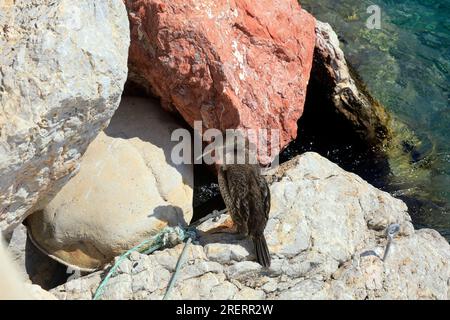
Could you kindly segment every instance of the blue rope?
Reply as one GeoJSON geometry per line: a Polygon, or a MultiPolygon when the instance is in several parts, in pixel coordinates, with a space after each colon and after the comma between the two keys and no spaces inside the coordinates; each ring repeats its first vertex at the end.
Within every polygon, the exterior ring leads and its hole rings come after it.
{"type": "Polygon", "coordinates": [[[187,253],[187,249],[192,240],[192,238],[188,238],[187,242],[186,242],[182,252],[177,262],[176,267],[165,293],[163,300],[168,300],[172,290],[177,280],[179,273],[180,270],[185,261],[187,253]]]}
{"type": "Polygon", "coordinates": [[[176,268],[168,287],[164,299],[167,299],[172,289],[175,284],[178,273],[182,266],[183,265],[187,247],[196,236],[195,230],[191,228],[184,229],[178,226],[176,227],[166,227],[156,235],[149,239],[144,241],[122,254],[110,270],[97,289],[92,300],[98,300],[101,296],[107,283],[114,274],[121,263],[133,252],[139,251],[138,252],[149,255],[155,251],[163,248],[172,247],[181,242],[188,239],[177,263],[176,268]],[[175,235],[175,239],[170,236],[175,235]]]}

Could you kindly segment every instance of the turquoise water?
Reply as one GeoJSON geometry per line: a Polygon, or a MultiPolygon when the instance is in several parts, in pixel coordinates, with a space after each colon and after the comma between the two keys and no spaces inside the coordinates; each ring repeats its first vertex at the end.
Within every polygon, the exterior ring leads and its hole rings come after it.
{"type": "Polygon", "coordinates": [[[407,125],[420,142],[421,154],[416,157],[412,156],[408,166],[402,165],[403,158],[392,162],[392,177],[385,189],[397,196],[418,200],[408,202],[415,224],[420,227],[431,227],[436,229],[450,241],[450,104],[449,85],[450,79],[450,0],[395,0],[368,1],[364,0],[301,0],[302,6],[320,20],[331,24],[340,37],[342,47],[349,61],[357,70],[373,95],[397,118],[407,125]],[[366,21],[370,15],[366,10],[373,3],[381,8],[381,30],[371,30],[366,27],[366,21]]]}

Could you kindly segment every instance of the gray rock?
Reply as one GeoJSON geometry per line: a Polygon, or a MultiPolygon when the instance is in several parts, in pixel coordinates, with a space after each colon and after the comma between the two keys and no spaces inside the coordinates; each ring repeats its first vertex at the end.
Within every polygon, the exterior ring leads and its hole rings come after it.
{"type": "Polygon", "coordinates": [[[25,278],[27,277],[26,266],[26,255],[25,250],[26,252],[27,238],[27,231],[25,226],[21,224],[14,230],[7,247],[9,253],[12,260],[15,264],[19,266],[20,271],[25,278]]]}
{"type": "Polygon", "coordinates": [[[122,0],[103,1],[99,0],[62,1],[30,0],[2,1],[0,13],[0,129],[0,230],[7,236],[31,213],[42,208],[78,170],[80,157],[94,138],[107,124],[118,106],[127,74],[127,62],[129,42],[129,25],[126,10],[122,0]]]}
{"type": "MultiPolygon", "coordinates": [[[[180,270],[179,279],[172,293],[171,299],[408,299],[448,299],[450,272],[450,245],[435,231],[425,229],[414,231],[405,203],[373,187],[354,174],[347,172],[315,153],[307,153],[286,163],[271,173],[272,204],[269,225],[265,232],[272,257],[271,269],[262,269],[254,260],[253,249],[249,248],[246,257],[230,255],[234,247],[245,244],[231,234],[214,231],[227,224],[229,217],[224,216],[216,221],[208,221],[199,227],[200,243],[189,245],[187,262],[180,270]],[[384,231],[392,222],[400,224],[402,231],[395,239],[390,254],[384,263],[377,255],[360,255],[383,247],[387,243],[384,231]],[[219,251],[224,252],[219,263],[216,255],[211,255],[213,241],[220,241],[219,251]]],[[[145,268],[137,274],[117,275],[124,283],[118,284],[111,281],[102,299],[162,299],[183,245],[181,244],[171,249],[167,249],[148,256],[142,256],[145,268]]],[[[51,292],[61,299],[91,298],[101,279],[102,271],[77,280],[78,290],[69,282],[51,292]]]]}

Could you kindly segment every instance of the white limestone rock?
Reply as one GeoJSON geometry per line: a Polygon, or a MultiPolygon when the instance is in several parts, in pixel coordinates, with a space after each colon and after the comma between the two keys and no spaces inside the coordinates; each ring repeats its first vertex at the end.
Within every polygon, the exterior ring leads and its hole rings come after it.
{"type": "Polygon", "coordinates": [[[118,106],[127,74],[127,61],[130,38],[128,17],[123,1],[82,0],[78,1],[64,0],[58,1],[36,0],[0,0],[0,230],[8,236],[31,213],[42,208],[77,170],[79,166],[79,160],[89,144],[107,124],[118,106]]]}
{"type": "MultiPolygon", "coordinates": [[[[187,262],[180,271],[179,280],[175,286],[171,298],[176,299],[441,299],[449,299],[450,280],[450,244],[435,231],[426,229],[414,231],[405,203],[373,187],[354,174],[347,172],[315,153],[306,153],[286,163],[274,171],[268,179],[271,183],[272,201],[269,223],[265,232],[272,258],[271,268],[265,270],[254,261],[253,249],[248,247],[248,242],[228,233],[211,233],[230,223],[227,215],[223,215],[218,219],[207,221],[199,227],[199,238],[197,243],[190,246],[187,262]],[[391,222],[400,224],[400,232],[395,238],[389,255],[384,263],[379,256],[366,254],[371,251],[382,253],[386,242],[385,230],[391,222]],[[248,253],[240,255],[229,254],[240,244],[248,253]]],[[[144,267],[136,276],[132,272],[123,278],[124,282],[107,284],[102,299],[161,299],[165,292],[167,285],[184,245],[180,244],[173,248],[157,252],[149,256],[139,255],[144,267]],[[149,278],[164,274],[157,283],[140,281],[144,273],[149,278]],[[132,291],[135,281],[140,282],[139,291],[132,291]]],[[[74,292],[71,282],[56,288],[51,292],[61,299],[91,298],[102,278],[98,272],[75,281],[82,287],[74,292]]]]}

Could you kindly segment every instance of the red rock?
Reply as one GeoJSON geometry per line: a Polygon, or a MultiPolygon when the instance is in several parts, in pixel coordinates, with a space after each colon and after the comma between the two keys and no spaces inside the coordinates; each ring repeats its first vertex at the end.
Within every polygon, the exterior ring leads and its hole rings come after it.
{"type": "Polygon", "coordinates": [[[302,114],[312,62],[315,42],[315,19],[300,7],[297,0],[125,0],[129,14],[131,31],[131,43],[129,61],[130,79],[148,88],[161,99],[163,107],[171,111],[178,111],[191,126],[195,120],[202,120],[205,128],[216,128],[222,130],[229,128],[280,129],[282,148],[297,136],[297,121],[302,114]]]}

